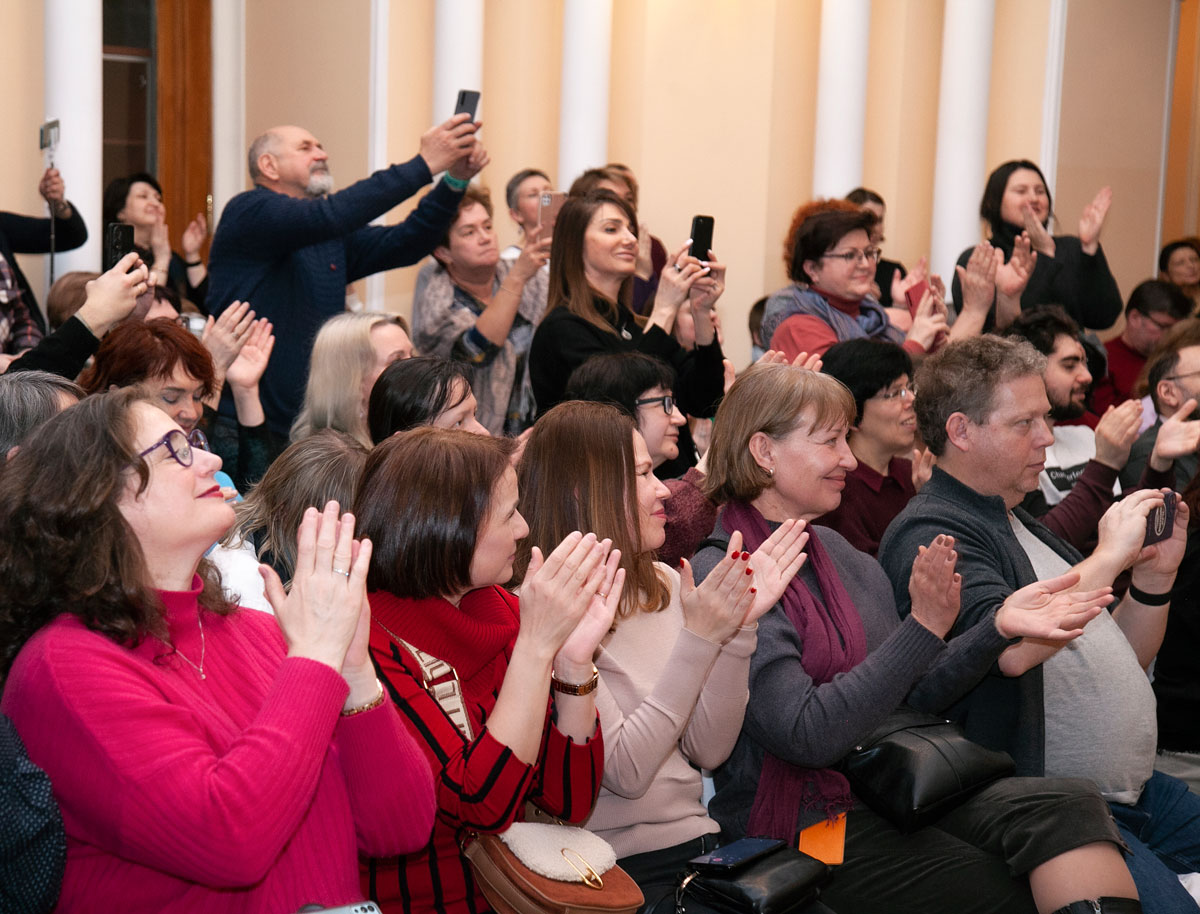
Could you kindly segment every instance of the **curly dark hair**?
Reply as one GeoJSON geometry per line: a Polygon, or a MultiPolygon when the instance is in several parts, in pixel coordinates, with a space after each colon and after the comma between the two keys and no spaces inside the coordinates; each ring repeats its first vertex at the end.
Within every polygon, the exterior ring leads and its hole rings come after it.
{"type": "Polygon", "coordinates": [[[875,214],[845,200],[819,199],[801,205],[795,212],[784,241],[783,255],[789,278],[796,282],[809,283],[809,278],[803,270],[804,261],[817,259],[830,250],[849,232],[860,229],[869,233],[879,223],[875,214]]]}
{"type": "MultiPolygon", "coordinates": [[[[30,436],[0,474],[0,647],[0,676],[6,675],[21,647],[40,629],[62,613],[74,614],[90,629],[129,647],[149,636],[166,637],[162,603],[151,582],[140,543],[117,506],[135,473],[138,495],[147,488],[150,470],[135,450],[136,421],[131,407],[139,399],[134,391],[120,390],[91,396],[49,420],[30,436]]],[[[236,608],[224,596],[217,567],[202,559],[198,572],[205,586],[199,601],[205,609],[224,614],[236,608]]]]}

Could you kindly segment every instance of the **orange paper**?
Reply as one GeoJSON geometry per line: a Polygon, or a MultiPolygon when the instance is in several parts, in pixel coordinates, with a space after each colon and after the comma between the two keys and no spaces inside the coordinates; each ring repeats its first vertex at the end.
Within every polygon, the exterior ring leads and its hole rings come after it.
{"type": "Polygon", "coordinates": [[[844,859],[846,824],[846,813],[841,813],[832,822],[825,820],[802,830],[799,835],[798,850],[830,865],[837,865],[842,863],[844,859]]]}

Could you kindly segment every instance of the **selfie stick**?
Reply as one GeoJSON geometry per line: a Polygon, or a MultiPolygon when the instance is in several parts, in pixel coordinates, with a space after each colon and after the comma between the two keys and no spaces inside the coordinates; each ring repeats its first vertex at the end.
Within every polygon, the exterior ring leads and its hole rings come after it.
{"type": "MultiPolygon", "coordinates": [[[[54,156],[59,139],[59,121],[55,119],[44,123],[40,129],[39,136],[39,145],[41,150],[49,150],[47,157],[47,168],[52,168],[54,164],[54,156]]],[[[50,212],[49,283],[53,284],[55,275],[56,217],[54,204],[48,202],[50,212]]]]}

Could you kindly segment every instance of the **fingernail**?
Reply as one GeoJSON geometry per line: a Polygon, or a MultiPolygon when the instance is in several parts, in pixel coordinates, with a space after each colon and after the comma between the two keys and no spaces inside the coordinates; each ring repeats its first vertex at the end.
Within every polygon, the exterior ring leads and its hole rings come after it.
{"type": "Polygon", "coordinates": [[[741,554],[741,557],[743,561],[747,561],[751,555],[747,552],[743,551],[741,554]]]}
{"type": "Polygon", "coordinates": [[[679,563],[678,563],[681,568],[684,567],[685,561],[682,557],[679,559],[679,563]]]}
{"type": "Polygon", "coordinates": [[[748,575],[752,575],[753,574],[753,570],[751,568],[747,568],[746,570],[746,574],[748,575]]]}
{"type": "Polygon", "coordinates": [[[751,586],[750,591],[751,594],[756,594],[757,592],[756,588],[751,586]]]}

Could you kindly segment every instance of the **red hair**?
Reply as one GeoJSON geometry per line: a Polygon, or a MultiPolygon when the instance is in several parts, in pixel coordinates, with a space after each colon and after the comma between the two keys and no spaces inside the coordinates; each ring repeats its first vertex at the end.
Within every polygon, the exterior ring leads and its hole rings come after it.
{"type": "Polygon", "coordinates": [[[82,373],[78,383],[90,394],[107,390],[114,386],[126,387],[148,380],[168,376],[180,365],[201,384],[204,397],[211,393],[215,380],[215,371],[210,353],[195,336],[171,319],[159,318],[148,321],[129,321],[122,323],[105,336],[96,354],[94,364],[82,373]]]}

